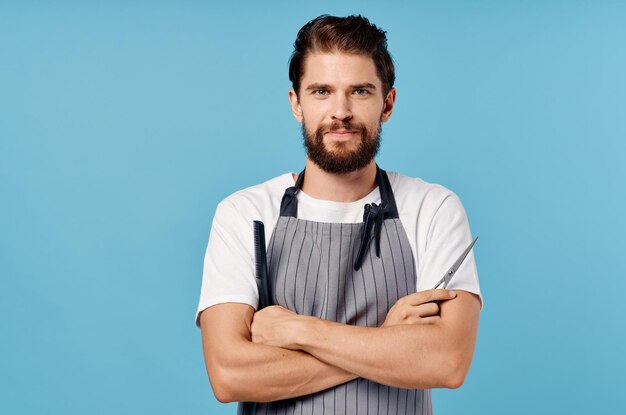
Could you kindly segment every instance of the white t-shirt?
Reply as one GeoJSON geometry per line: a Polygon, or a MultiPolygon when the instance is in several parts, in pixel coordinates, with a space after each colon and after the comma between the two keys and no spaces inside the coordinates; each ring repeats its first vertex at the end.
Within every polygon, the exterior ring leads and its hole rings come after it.
{"type": "MultiPolygon", "coordinates": [[[[213,305],[228,302],[245,303],[257,308],[258,303],[258,293],[255,276],[253,221],[259,220],[265,223],[266,247],[279,216],[280,204],[285,189],[294,185],[293,173],[287,173],[260,184],[238,191],[221,201],[216,208],[204,261],[203,277],[199,303],[196,315],[196,325],[199,326],[198,313],[213,305]]],[[[443,186],[388,171],[388,176],[395,198],[400,219],[407,234],[415,260],[417,276],[417,291],[432,289],[472,240],[471,233],[465,211],[457,195],[443,186]]],[[[364,205],[368,203],[381,203],[380,194],[377,186],[371,193],[358,201],[347,203],[315,199],[300,190],[297,194],[298,206],[298,218],[317,222],[356,223],[362,222],[364,205]]],[[[483,306],[474,257],[472,250],[446,288],[469,291],[478,295],[483,306]]]]}

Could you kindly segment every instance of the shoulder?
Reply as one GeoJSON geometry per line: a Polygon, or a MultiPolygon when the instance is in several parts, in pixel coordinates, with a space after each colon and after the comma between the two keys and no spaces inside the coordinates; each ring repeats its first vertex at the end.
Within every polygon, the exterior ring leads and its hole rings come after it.
{"type": "Polygon", "coordinates": [[[220,221],[244,221],[251,226],[253,220],[267,221],[278,216],[280,205],[280,201],[286,188],[293,185],[293,179],[290,173],[286,173],[255,185],[236,191],[225,198],[218,203],[215,214],[215,220],[220,221]]]}
{"type": "Polygon", "coordinates": [[[412,177],[393,171],[387,172],[394,194],[395,199],[399,209],[418,210],[423,213],[433,212],[433,214],[443,205],[460,205],[460,201],[457,195],[450,189],[440,184],[428,182],[418,177],[412,177]]]}

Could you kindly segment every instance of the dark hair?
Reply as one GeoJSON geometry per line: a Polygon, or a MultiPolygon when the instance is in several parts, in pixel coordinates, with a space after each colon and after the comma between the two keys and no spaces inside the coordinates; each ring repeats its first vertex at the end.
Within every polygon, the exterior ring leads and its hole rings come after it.
{"type": "Polygon", "coordinates": [[[289,61],[289,77],[295,92],[299,95],[300,82],[303,75],[304,62],[308,54],[314,52],[342,52],[369,56],[373,59],[378,75],[382,82],[384,96],[392,89],[395,79],[395,71],[393,61],[387,49],[387,43],[386,32],[369,22],[367,18],[357,15],[345,17],[339,17],[327,15],[322,15],[306,23],[298,33],[294,46],[294,50],[289,61]]]}

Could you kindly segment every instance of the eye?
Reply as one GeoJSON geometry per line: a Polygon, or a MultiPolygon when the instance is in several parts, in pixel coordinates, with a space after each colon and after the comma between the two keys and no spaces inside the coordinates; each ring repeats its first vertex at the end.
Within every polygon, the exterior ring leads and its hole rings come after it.
{"type": "Polygon", "coordinates": [[[366,95],[370,93],[365,89],[357,89],[353,92],[357,95],[366,95]]]}
{"type": "Polygon", "coordinates": [[[313,93],[314,95],[323,96],[328,94],[328,91],[323,89],[316,89],[318,90],[314,90],[313,93]]]}

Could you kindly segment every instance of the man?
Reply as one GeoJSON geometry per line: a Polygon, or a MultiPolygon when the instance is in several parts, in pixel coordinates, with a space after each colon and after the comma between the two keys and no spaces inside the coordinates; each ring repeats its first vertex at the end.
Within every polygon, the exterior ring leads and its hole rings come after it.
{"type": "Polygon", "coordinates": [[[206,367],[214,393],[220,402],[239,401],[239,413],[357,414],[374,413],[432,414],[431,387],[457,388],[463,383],[472,359],[482,302],[473,255],[469,255],[449,285],[455,290],[431,289],[472,240],[465,212],[457,196],[444,187],[380,169],[373,160],[379,148],[381,124],[390,118],[396,97],[393,62],[387,50],[385,33],[360,15],[347,17],[319,16],[300,29],[288,70],[293,86],[288,95],[295,119],[302,124],[307,154],[304,170],[298,175],[288,173],[233,194],[218,204],[206,253],[202,288],[196,323],[201,326],[206,367]],[[253,220],[260,220],[274,229],[266,233],[272,305],[256,312],[259,299],[255,280],[253,230],[253,220]]]}

